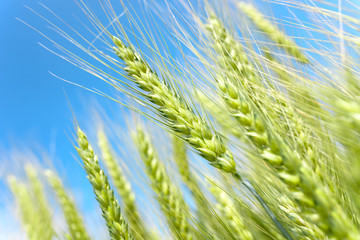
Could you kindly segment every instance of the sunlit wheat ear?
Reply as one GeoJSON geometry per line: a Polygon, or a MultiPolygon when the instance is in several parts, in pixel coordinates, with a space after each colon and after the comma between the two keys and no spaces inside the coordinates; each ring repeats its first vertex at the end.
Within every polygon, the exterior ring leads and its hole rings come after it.
{"type": "Polygon", "coordinates": [[[279,136],[275,134],[268,124],[264,122],[262,118],[255,115],[250,105],[246,101],[242,100],[238,93],[231,88],[226,84],[221,84],[225,97],[226,102],[235,117],[237,115],[237,121],[243,128],[243,133],[248,136],[251,142],[259,152],[262,158],[272,165],[277,173],[279,178],[285,182],[292,193],[293,197],[299,201],[305,209],[316,209],[319,220],[313,219],[316,224],[325,231],[327,231],[330,235],[334,234],[348,234],[348,228],[342,227],[341,222],[347,222],[356,235],[357,230],[340,205],[335,196],[330,196],[333,194],[328,187],[323,183],[319,174],[314,171],[306,161],[301,159],[300,155],[279,136]],[[329,202],[333,206],[338,206],[331,209],[335,213],[329,214],[323,209],[329,209],[329,202]],[[333,214],[339,214],[335,218],[333,214]],[[324,226],[323,222],[328,222],[324,226]],[[343,229],[338,233],[339,229],[343,229]]]}
{"type": "Polygon", "coordinates": [[[56,195],[57,200],[61,206],[64,215],[70,232],[70,236],[72,240],[90,240],[89,236],[84,225],[82,217],[78,211],[76,206],[72,199],[64,188],[60,178],[54,173],[50,169],[45,172],[49,183],[53,189],[56,195]]]}
{"type": "Polygon", "coordinates": [[[156,109],[173,131],[185,140],[202,156],[213,166],[227,172],[232,173],[236,172],[236,166],[231,152],[227,149],[220,136],[213,132],[211,128],[206,121],[197,115],[189,106],[184,103],[184,100],[179,98],[172,89],[162,82],[158,76],[140,56],[130,46],[126,46],[119,38],[112,36],[112,39],[115,45],[114,51],[118,57],[124,61],[127,66],[125,69],[134,82],[142,90],[145,97],[152,103],[156,105],[156,109]]]}
{"type": "MultiPolygon", "coordinates": [[[[258,115],[262,115],[273,121],[270,123],[276,127],[275,131],[286,129],[290,136],[293,130],[302,135],[304,139],[310,140],[309,133],[305,128],[302,120],[295,112],[292,106],[287,101],[286,96],[281,92],[275,92],[272,98],[268,99],[267,93],[268,91],[262,84],[260,80],[255,73],[255,69],[250,62],[239,42],[235,40],[233,36],[226,30],[222,23],[215,15],[211,15],[208,20],[206,27],[213,39],[214,43],[214,47],[223,65],[227,66],[228,71],[223,71],[223,74],[217,76],[216,80],[221,96],[228,107],[232,116],[242,125],[254,125],[255,118],[259,119],[258,115]],[[297,127],[298,129],[289,128],[288,124],[297,127]]],[[[259,134],[254,138],[258,137],[265,138],[259,134]]],[[[309,143],[307,146],[311,146],[309,143]]]]}
{"type": "MultiPolygon", "coordinates": [[[[250,98],[242,97],[249,93],[248,89],[242,89],[235,83],[232,76],[229,75],[224,77],[219,76],[216,80],[220,91],[224,100],[232,115],[243,129],[243,133],[248,137],[252,144],[264,160],[274,167],[278,177],[286,184],[293,197],[301,204],[302,208],[310,213],[314,211],[317,218],[312,218],[311,221],[324,231],[331,236],[339,237],[343,235],[348,236],[357,236],[358,232],[354,224],[349,218],[336,197],[327,184],[322,182],[321,176],[311,166],[308,162],[302,159],[300,154],[281,136],[278,135],[275,125],[270,124],[272,119],[270,117],[266,122],[263,112],[269,105],[260,111],[258,108],[262,103],[267,104],[269,103],[261,100],[259,95],[255,96],[259,103],[252,103],[250,98]],[[329,204],[336,207],[331,208],[332,213],[328,214],[324,209],[330,209],[329,204]],[[345,221],[348,227],[340,223],[345,221]]],[[[210,25],[209,29],[213,32],[219,44],[226,46],[223,48],[232,47],[226,45],[227,33],[223,30],[219,34],[217,29],[223,29],[220,21],[213,16],[209,19],[210,25]]],[[[225,58],[225,61],[235,61],[231,58],[225,58]]],[[[292,116],[287,116],[291,120],[292,116]]]]}
{"type": "Polygon", "coordinates": [[[94,153],[93,149],[90,145],[86,136],[78,126],[77,133],[77,141],[78,145],[77,150],[79,155],[82,160],[83,164],[89,180],[92,186],[98,202],[102,211],[102,215],[105,220],[109,233],[111,240],[132,240],[133,238],[129,231],[128,226],[122,215],[120,207],[116,198],[113,191],[112,191],[106,175],[99,165],[98,158],[94,153]]]}
{"type": "Polygon", "coordinates": [[[255,105],[252,107],[255,111],[251,114],[260,113],[265,117],[274,118],[276,115],[273,105],[274,105],[269,99],[267,90],[262,83],[257,70],[249,59],[241,44],[226,29],[221,21],[216,15],[213,14],[209,16],[207,23],[204,27],[210,36],[215,53],[215,61],[220,67],[215,68],[215,80],[219,93],[229,110],[232,117],[243,124],[252,124],[248,122],[254,121],[254,119],[249,119],[248,110],[247,108],[251,105],[255,105]]]}
{"type": "Polygon", "coordinates": [[[149,237],[145,226],[142,220],[139,212],[135,202],[135,195],[132,190],[130,182],[126,178],[119,164],[116,160],[112,152],[110,144],[103,130],[98,131],[98,142],[102,155],[102,159],[105,164],[111,178],[114,184],[116,190],[120,196],[121,196],[125,206],[125,213],[129,220],[131,228],[133,228],[134,236],[139,235],[141,239],[145,239],[149,237]]]}
{"type": "Polygon", "coordinates": [[[218,203],[217,206],[218,209],[222,215],[222,221],[227,225],[231,232],[235,237],[235,239],[239,239],[250,240],[254,239],[252,234],[245,225],[241,215],[240,215],[235,206],[235,204],[231,198],[218,186],[216,184],[213,180],[209,180],[210,185],[210,191],[212,192],[218,203]]]}
{"type": "Polygon", "coordinates": [[[205,26],[213,42],[213,47],[218,56],[216,56],[216,62],[220,65],[221,69],[221,75],[225,75],[230,78],[234,79],[233,84],[234,89],[238,83],[241,87],[247,93],[248,97],[257,102],[256,96],[258,95],[256,88],[261,85],[261,81],[259,77],[255,74],[256,70],[252,63],[249,61],[248,57],[241,44],[237,41],[234,38],[225,28],[222,23],[216,15],[213,14],[208,17],[208,22],[205,26]]]}
{"type": "Polygon", "coordinates": [[[155,149],[149,137],[139,125],[134,136],[134,139],[140,155],[146,167],[146,171],[151,181],[151,185],[154,191],[156,192],[158,201],[164,214],[168,220],[171,229],[177,239],[184,239],[189,240],[194,239],[194,234],[189,222],[189,210],[179,191],[171,182],[167,174],[164,165],[159,160],[155,149]]]}
{"type": "Polygon", "coordinates": [[[46,193],[45,193],[43,184],[39,178],[38,173],[32,165],[28,164],[25,167],[26,174],[28,178],[30,185],[31,192],[34,200],[33,203],[38,212],[39,217],[43,223],[43,234],[42,239],[46,240],[51,239],[56,235],[55,231],[53,227],[52,218],[50,207],[48,202],[46,198],[46,193]]]}
{"type": "Polygon", "coordinates": [[[8,184],[13,195],[14,195],[17,206],[19,210],[22,224],[23,228],[25,231],[29,240],[36,240],[41,239],[45,236],[43,227],[42,222],[37,213],[37,209],[32,205],[33,201],[29,190],[27,186],[19,181],[13,176],[8,176],[8,184]]]}
{"type": "Polygon", "coordinates": [[[257,28],[258,28],[268,36],[272,40],[285,50],[291,55],[298,61],[302,63],[308,63],[309,61],[307,57],[303,53],[293,40],[286,35],[282,32],[273,24],[268,20],[255,8],[251,5],[243,2],[240,2],[238,5],[242,12],[246,14],[250,18],[257,28]]]}

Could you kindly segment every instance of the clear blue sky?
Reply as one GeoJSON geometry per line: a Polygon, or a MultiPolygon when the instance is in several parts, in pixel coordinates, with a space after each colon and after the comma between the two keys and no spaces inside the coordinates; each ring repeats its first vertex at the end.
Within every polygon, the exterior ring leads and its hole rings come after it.
{"type": "MultiPolygon", "coordinates": [[[[68,63],[41,47],[38,42],[51,46],[41,35],[15,18],[19,18],[47,34],[52,32],[47,24],[24,6],[27,5],[42,13],[47,13],[36,3],[39,1],[19,0],[0,0],[0,144],[1,154],[0,161],[6,160],[6,156],[16,149],[20,151],[26,147],[39,152],[38,146],[51,155],[56,166],[62,166],[62,173],[66,172],[67,185],[71,185],[74,191],[81,189],[83,193],[92,194],[89,198],[82,196],[80,201],[84,210],[94,202],[91,189],[80,165],[75,159],[76,152],[72,144],[74,120],[65,92],[76,115],[80,122],[88,115],[92,109],[86,106],[89,102],[96,101],[108,105],[114,104],[90,92],[62,81],[52,76],[49,71],[74,82],[89,80],[89,86],[93,85],[94,79],[88,74],[68,63]]],[[[42,0],[41,2],[65,19],[74,19],[73,14],[81,15],[74,1],[70,0],[55,1],[51,0],[42,0]]],[[[0,214],[2,219],[6,201],[1,195],[0,200],[0,214]]],[[[1,182],[4,178],[4,169],[0,166],[2,175],[0,179],[0,191],[2,196],[4,192],[4,186],[1,182]]],[[[75,28],[81,25],[75,21],[71,21],[75,28]]],[[[1,230],[0,238],[5,237],[1,230]]],[[[3,231],[4,226],[0,226],[3,231]]],[[[0,221],[0,225],[4,222],[0,221]]]]}

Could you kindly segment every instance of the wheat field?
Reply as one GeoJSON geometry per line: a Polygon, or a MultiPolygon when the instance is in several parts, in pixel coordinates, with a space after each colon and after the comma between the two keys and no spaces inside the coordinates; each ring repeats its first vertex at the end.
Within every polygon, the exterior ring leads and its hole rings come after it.
{"type": "Polygon", "coordinates": [[[74,178],[57,169],[54,164],[28,159],[19,160],[15,171],[6,171],[2,179],[9,191],[8,207],[26,239],[34,240],[67,239],[77,240],[100,239],[138,240],[177,239],[181,240],[212,239],[265,239],[299,239],[360,240],[360,94],[359,53],[360,1],[300,1],[279,0],[269,1],[217,0],[141,1],[137,4],[131,1],[97,0],[95,4],[77,0],[78,7],[83,11],[82,29],[73,29],[71,22],[44,6],[42,11],[29,10],[53,29],[57,37],[42,34],[38,27],[23,21],[48,43],[45,47],[49,54],[53,54],[84,71],[106,87],[100,88],[92,86],[90,82],[64,79],[52,73],[53,77],[69,83],[68,87],[78,87],[116,103],[119,107],[111,109],[90,103],[86,107],[94,111],[86,117],[87,121],[78,121],[78,112],[73,112],[73,128],[69,131],[69,141],[73,144],[76,155],[71,161],[78,161],[80,171],[88,177],[88,189],[71,189],[74,178]],[[92,214],[84,213],[84,206],[80,206],[79,195],[97,201],[92,214]],[[289,17],[284,17],[281,11],[287,11],[289,17]]]}

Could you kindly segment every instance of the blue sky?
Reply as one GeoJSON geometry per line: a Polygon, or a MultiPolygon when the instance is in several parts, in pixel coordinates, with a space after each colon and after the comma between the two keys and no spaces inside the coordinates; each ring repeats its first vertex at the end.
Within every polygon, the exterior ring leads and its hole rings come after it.
{"type": "MultiPolygon", "coordinates": [[[[50,34],[52,30],[48,29],[46,23],[25,7],[27,5],[42,13],[46,12],[36,3],[39,1],[19,0],[1,0],[0,5],[0,146],[2,154],[1,161],[10,161],[9,157],[12,151],[24,151],[31,150],[39,154],[45,151],[60,169],[63,175],[66,171],[67,185],[72,185],[72,190],[92,194],[91,189],[80,165],[74,156],[76,153],[72,145],[73,139],[74,119],[71,111],[70,105],[79,120],[83,117],[88,116],[92,109],[87,107],[89,102],[94,101],[105,104],[113,104],[106,100],[78,87],[66,83],[52,76],[49,71],[56,73],[60,76],[73,81],[88,79],[90,82],[92,77],[51,53],[39,45],[38,42],[49,45],[47,41],[38,33],[15,18],[18,18],[30,24],[46,34],[50,34]]],[[[80,15],[76,5],[72,0],[55,1],[51,0],[47,1],[41,0],[45,5],[66,19],[73,17],[72,13],[80,15]]],[[[4,233],[3,213],[6,209],[6,198],[0,197],[1,232],[0,239],[12,239],[4,233]]],[[[79,196],[80,201],[84,209],[93,204],[93,197],[87,198],[79,196]]],[[[4,170],[4,165],[8,165],[3,163],[1,169],[1,182],[8,171],[4,170]]],[[[0,192],[6,191],[0,182],[0,192]]],[[[80,26],[74,21],[75,28],[80,26]]]]}
{"type": "MultiPolygon", "coordinates": [[[[72,116],[64,92],[68,94],[71,104],[77,112],[81,100],[92,95],[87,92],[59,80],[50,75],[48,71],[60,72],[66,76],[84,77],[83,73],[69,64],[64,64],[64,61],[49,52],[36,43],[41,42],[46,42],[38,33],[16,19],[19,18],[38,28],[47,30],[44,22],[23,6],[26,4],[34,8],[39,7],[35,1],[7,1],[0,2],[0,27],[1,31],[0,50],[0,109],[1,113],[0,122],[0,144],[7,148],[12,146],[15,141],[36,141],[44,144],[45,149],[53,141],[67,145],[68,140],[65,133],[72,127],[72,116]]],[[[73,1],[42,1],[50,8],[62,13],[74,6],[73,1]]]]}
{"type": "MultiPolygon", "coordinates": [[[[9,205],[9,193],[5,187],[6,175],[19,165],[19,162],[31,161],[31,157],[23,156],[18,152],[35,152],[41,161],[47,161],[42,157],[43,152],[47,155],[65,180],[65,185],[72,190],[81,209],[90,221],[89,225],[94,224],[93,219],[99,219],[99,211],[94,198],[91,187],[79,162],[73,145],[74,139],[74,113],[81,126],[87,131],[93,120],[92,112],[95,105],[105,109],[109,115],[119,117],[115,121],[120,129],[124,125],[119,104],[97,95],[81,88],[60,80],[49,73],[50,72],[70,81],[82,84],[87,87],[98,87],[102,89],[112,91],[109,87],[96,78],[61,59],[38,44],[41,43],[54,50],[53,44],[21,21],[29,24],[46,35],[51,37],[58,41],[67,45],[49,26],[50,25],[24,6],[28,6],[49,19],[55,19],[37,1],[21,0],[0,0],[0,153],[0,193],[0,239],[21,239],[18,235],[18,222],[14,219],[6,217],[12,214],[13,209],[9,205]],[[14,151],[16,156],[14,160],[14,151]]],[[[83,29],[82,24],[73,18],[75,16],[84,21],[85,17],[73,0],[56,1],[52,0],[41,0],[41,2],[72,25],[76,29],[83,29]]],[[[98,1],[90,0],[87,5],[98,1]]],[[[136,9],[138,0],[133,2],[136,9]]],[[[46,167],[51,166],[45,162],[46,167]]]]}

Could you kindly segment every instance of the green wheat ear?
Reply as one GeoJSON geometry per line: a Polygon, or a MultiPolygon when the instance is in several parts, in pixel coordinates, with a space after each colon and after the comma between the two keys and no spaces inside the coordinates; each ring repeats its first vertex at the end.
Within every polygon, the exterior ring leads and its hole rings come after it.
{"type": "Polygon", "coordinates": [[[63,185],[60,178],[56,174],[50,170],[47,170],[45,173],[47,177],[49,183],[53,189],[56,195],[58,201],[63,211],[70,233],[70,238],[73,240],[90,240],[89,236],[84,225],[82,218],[75,205],[75,204],[68,194],[63,185]]]}
{"type": "Polygon", "coordinates": [[[33,200],[29,188],[24,184],[19,181],[12,175],[8,177],[8,184],[12,193],[14,196],[18,207],[20,211],[20,214],[22,225],[26,233],[29,240],[33,240],[44,239],[45,236],[44,231],[44,225],[41,220],[38,214],[37,215],[37,210],[33,204],[33,200]]]}
{"type": "Polygon", "coordinates": [[[287,53],[291,55],[298,61],[302,63],[309,63],[308,59],[292,39],[290,38],[282,32],[274,25],[269,21],[255,8],[251,5],[243,2],[239,2],[238,6],[252,21],[255,25],[258,28],[268,36],[272,40],[276,43],[282,48],[287,51],[287,53]]]}
{"type": "Polygon", "coordinates": [[[134,136],[134,139],[140,155],[146,167],[147,173],[151,181],[151,185],[157,195],[157,199],[165,216],[167,217],[170,227],[177,239],[191,240],[194,239],[194,234],[190,225],[188,215],[188,208],[180,193],[179,189],[172,184],[167,174],[164,166],[159,159],[155,149],[149,137],[139,125],[134,136]]]}
{"type": "Polygon", "coordinates": [[[133,81],[143,91],[143,95],[152,103],[156,106],[156,110],[163,118],[175,133],[182,137],[186,141],[203,157],[210,162],[211,165],[224,171],[230,173],[236,173],[236,165],[233,159],[232,153],[228,150],[220,136],[216,133],[214,133],[208,123],[202,118],[197,115],[170,87],[162,82],[159,77],[131,46],[126,46],[118,37],[110,36],[116,46],[113,49],[116,55],[125,62],[127,66],[125,69],[133,81]]]}
{"type": "Polygon", "coordinates": [[[139,212],[135,202],[135,195],[132,190],[130,182],[126,178],[120,166],[116,161],[113,155],[110,144],[103,130],[98,131],[98,141],[99,145],[102,155],[102,159],[105,164],[111,178],[118,193],[122,198],[125,205],[125,212],[130,222],[130,226],[135,229],[133,230],[135,237],[138,233],[141,239],[145,239],[150,236],[148,236],[147,230],[142,220],[139,212]]]}
{"type": "MultiPolygon", "coordinates": [[[[231,114],[241,127],[243,135],[248,137],[254,148],[258,153],[269,165],[273,166],[278,178],[284,182],[291,193],[293,199],[297,200],[304,211],[308,212],[308,220],[315,224],[322,230],[331,236],[338,237],[345,236],[349,237],[359,236],[359,232],[344,210],[341,206],[341,202],[331,190],[331,185],[321,179],[321,172],[316,171],[308,160],[302,158],[301,154],[289,144],[287,139],[280,135],[278,131],[277,126],[272,123],[271,115],[268,116],[263,112],[271,106],[265,97],[260,95],[256,95],[255,101],[250,97],[253,92],[256,82],[248,80],[251,74],[247,78],[243,78],[249,71],[240,71],[236,64],[233,64],[234,58],[228,53],[234,53],[233,46],[228,42],[234,42],[233,38],[228,34],[219,20],[214,16],[210,16],[207,27],[212,35],[217,46],[224,50],[218,52],[223,58],[223,62],[232,72],[236,71],[240,74],[237,78],[230,74],[226,73],[224,77],[218,76],[216,80],[221,96],[226,104],[231,114]],[[329,209],[330,202],[333,207],[329,210],[331,214],[323,209],[329,209]],[[250,88],[246,88],[246,84],[250,84],[250,88]],[[235,80],[241,79],[240,83],[235,80]],[[316,213],[316,218],[312,216],[316,213]]],[[[294,115],[291,106],[284,105],[285,117],[289,118],[292,124],[297,124],[291,121],[301,121],[301,119],[294,115]]],[[[304,157],[308,155],[312,156],[312,149],[311,142],[307,142],[305,137],[304,148],[300,150],[305,152],[304,157]]],[[[304,129],[300,128],[299,131],[303,131],[304,135],[309,139],[308,134],[304,129]]],[[[244,61],[244,58],[239,58],[239,61],[244,61]]],[[[291,130],[295,126],[290,126],[291,130]]],[[[240,51],[239,47],[235,48],[240,51]]]]}
{"type": "Polygon", "coordinates": [[[128,225],[124,219],[122,215],[120,207],[116,198],[111,188],[106,175],[99,165],[98,158],[94,153],[93,149],[89,143],[87,137],[83,132],[78,126],[77,133],[77,141],[79,146],[77,149],[79,155],[84,165],[84,168],[88,176],[88,178],[92,186],[98,202],[102,211],[102,215],[105,220],[109,233],[111,240],[134,240],[128,229],[128,225]]]}
{"type": "Polygon", "coordinates": [[[56,235],[55,231],[53,227],[52,218],[50,207],[48,203],[46,198],[46,194],[44,190],[44,186],[40,179],[37,170],[30,164],[25,165],[25,171],[29,181],[30,185],[31,192],[33,199],[33,203],[38,215],[41,220],[43,227],[42,239],[46,240],[51,239],[56,235]]]}

